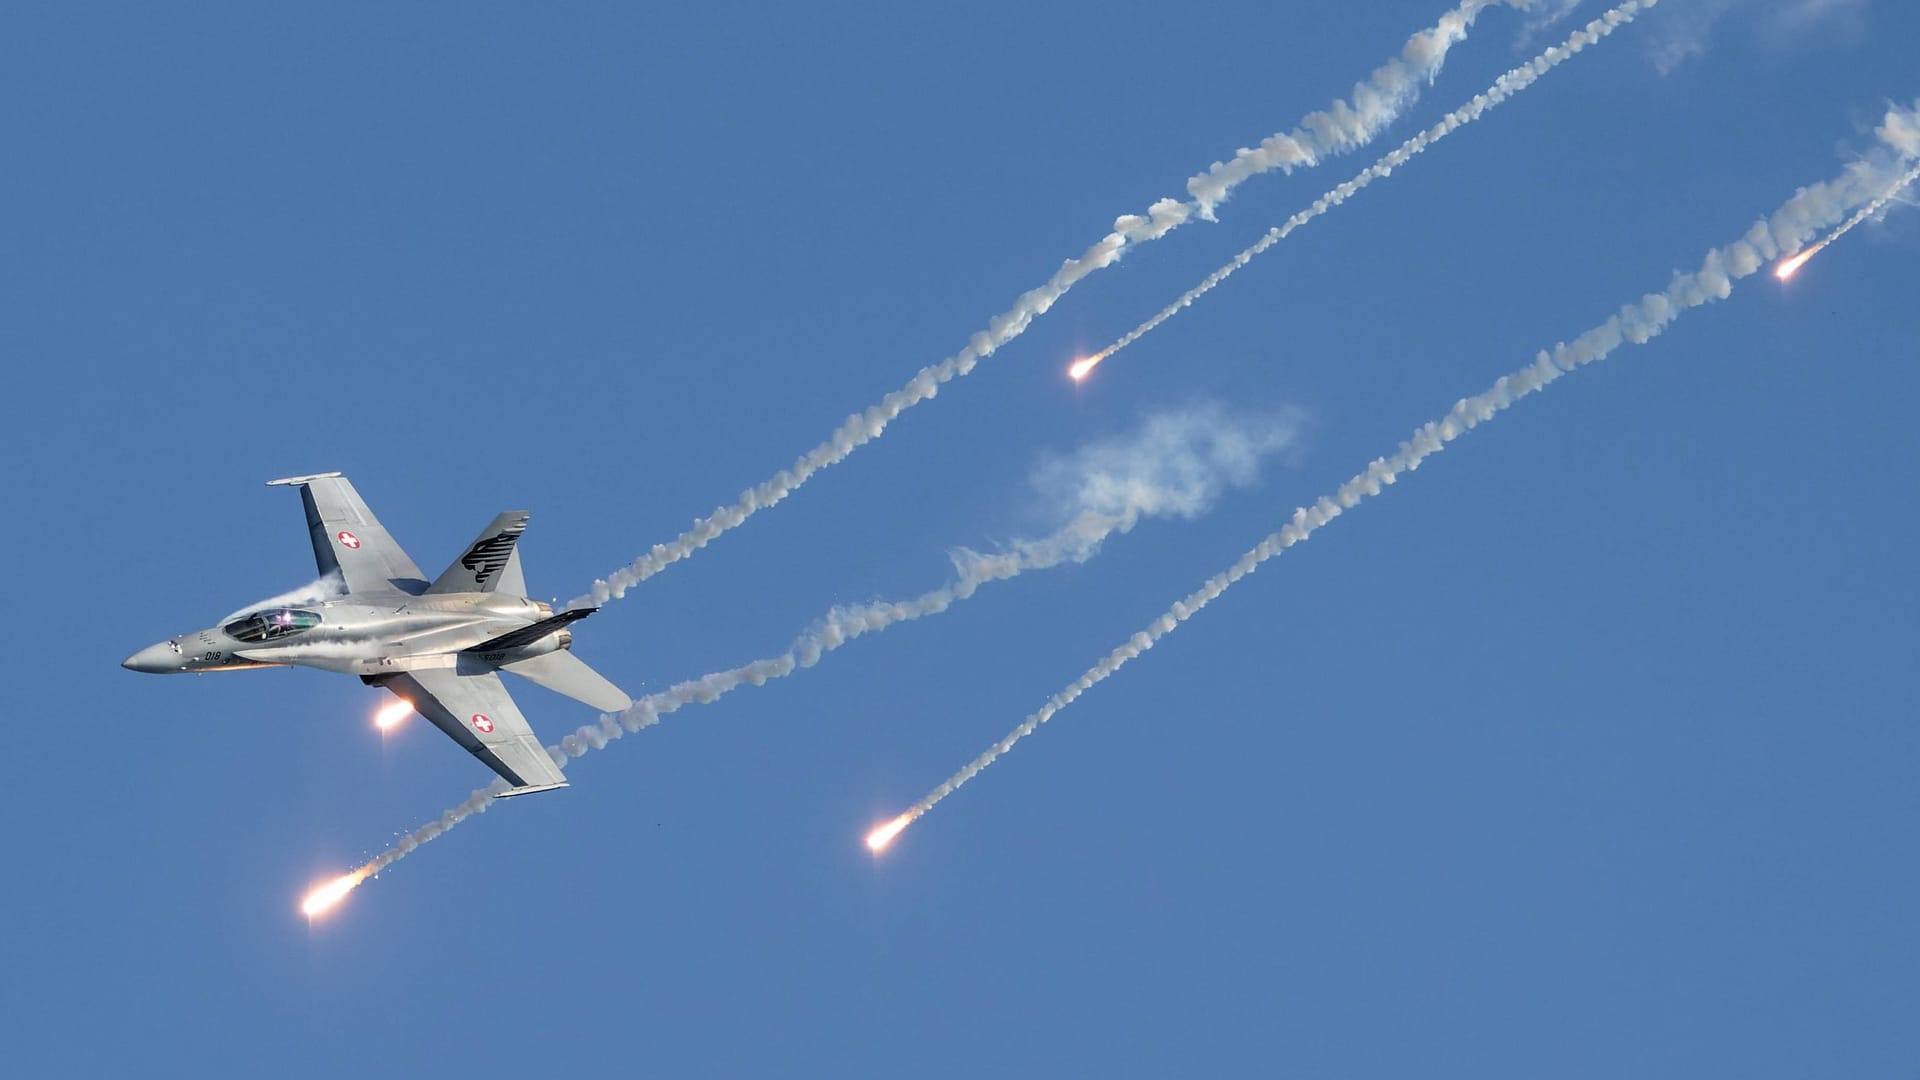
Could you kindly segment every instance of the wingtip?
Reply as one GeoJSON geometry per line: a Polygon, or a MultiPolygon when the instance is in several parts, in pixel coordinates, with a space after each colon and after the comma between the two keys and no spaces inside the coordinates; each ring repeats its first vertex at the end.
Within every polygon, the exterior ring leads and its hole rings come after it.
{"type": "Polygon", "coordinates": [[[320,473],[286,477],[267,481],[265,486],[297,485],[320,479],[341,477],[342,473],[338,471],[320,473]]]}
{"type": "Polygon", "coordinates": [[[510,798],[560,789],[570,786],[569,782],[561,781],[562,782],[540,785],[529,785],[511,788],[493,794],[496,800],[510,798]]]}

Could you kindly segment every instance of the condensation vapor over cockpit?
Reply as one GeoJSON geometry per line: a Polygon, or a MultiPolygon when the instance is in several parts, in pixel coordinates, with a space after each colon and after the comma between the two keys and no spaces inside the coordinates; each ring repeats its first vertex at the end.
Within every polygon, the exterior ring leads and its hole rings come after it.
{"type": "Polygon", "coordinates": [[[283,608],[256,612],[226,624],[223,629],[226,634],[241,642],[258,642],[281,639],[320,625],[322,616],[314,612],[283,608]]]}

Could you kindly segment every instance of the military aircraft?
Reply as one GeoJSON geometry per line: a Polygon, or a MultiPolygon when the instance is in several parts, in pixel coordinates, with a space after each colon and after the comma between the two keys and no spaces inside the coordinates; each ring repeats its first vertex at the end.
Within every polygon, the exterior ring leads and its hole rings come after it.
{"type": "Polygon", "coordinates": [[[609,713],[630,707],[630,698],[573,654],[570,624],[598,609],[581,608],[555,612],[549,604],[528,599],[517,544],[530,516],[525,510],[500,513],[438,578],[429,583],[344,477],[334,472],[268,481],[300,488],[313,549],[323,581],[337,578],[337,594],[308,603],[269,604],[214,627],[178,636],[141,650],[122,662],[130,670],[153,673],[204,672],[291,665],[359,675],[367,685],[387,687],[509,783],[501,798],[566,787],[565,777],[541,744],[495,672],[507,671],[609,713]]]}

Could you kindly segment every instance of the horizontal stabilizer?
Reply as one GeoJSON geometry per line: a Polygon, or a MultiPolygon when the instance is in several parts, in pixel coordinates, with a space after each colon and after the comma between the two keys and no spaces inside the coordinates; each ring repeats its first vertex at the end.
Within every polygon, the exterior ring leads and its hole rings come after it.
{"type": "Polygon", "coordinates": [[[564,611],[543,620],[498,636],[463,650],[468,653],[487,653],[502,652],[533,643],[569,624],[594,613],[599,608],[582,608],[564,611]]]}
{"type": "Polygon", "coordinates": [[[574,699],[604,712],[620,712],[633,705],[630,697],[571,652],[557,651],[504,665],[500,669],[527,679],[547,689],[574,699]]]}

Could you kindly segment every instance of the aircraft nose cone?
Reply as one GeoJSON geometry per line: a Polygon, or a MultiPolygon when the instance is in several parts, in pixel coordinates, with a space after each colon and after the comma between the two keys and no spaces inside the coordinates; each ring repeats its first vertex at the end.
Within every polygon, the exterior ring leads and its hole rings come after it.
{"type": "Polygon", "coordinates": [[[148,673],[163,673],[177,669],[177,655],[167,642],[162,642],[138,651],[123,661],[122,666],[129,670],[148,673]]]}

